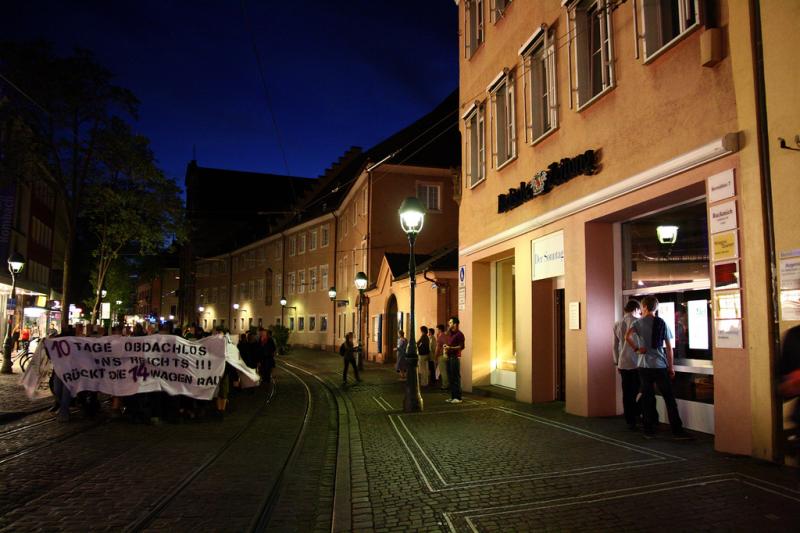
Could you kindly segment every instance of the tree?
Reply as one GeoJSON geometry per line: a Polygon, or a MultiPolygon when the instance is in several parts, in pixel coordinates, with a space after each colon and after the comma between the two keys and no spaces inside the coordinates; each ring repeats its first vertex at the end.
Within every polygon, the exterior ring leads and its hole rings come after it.
{"type": "MultiPolygon", "coordinates": [[[[123,117],[136,118],[138,101],[130,91],[114,84],[112,73],[97,63],[90,52],[78,49],[69,57],[58,57],[48,43],[6,43],[0,45],[0,71],[15,84],[14,90],[5,90],[6,105],[2,108],[4,123],[12,123],[25,134],[8,141],[5,155],[19,166],[32,167],[36,178],[45,180],[53,187],[65,204],[67,213],[66,246],[63,269],[62,301],[64,309],[68,309],[70,301],[70,278],[79,214],[83,207],[87,185],[101,183],[106,168],[100,161],[102,139],[109,134],[114,118],[123,122],[123,117]]],[[[69,313],[62,314],[62,330],[68,325],[69,313]]]]}
{"type": "Polygon", "coordinates": [[[92,309],[92,321],[94,323],[100,303],[100,292],[104,285],[108,271],[123,249],[127,248],[141,255],[151,255],[164,248],[166,243],[182,241],[185,236],[182,201],[179,187],[158,168],[146,138],[133,132],[129,125],[116,118],[98,136],[99,161],[102,167],[101,180],[89,182],[81,218],[96,240],[96,246],[91,254],[95,260],[95,277],[92,281],[95,299],[92,309]]]}

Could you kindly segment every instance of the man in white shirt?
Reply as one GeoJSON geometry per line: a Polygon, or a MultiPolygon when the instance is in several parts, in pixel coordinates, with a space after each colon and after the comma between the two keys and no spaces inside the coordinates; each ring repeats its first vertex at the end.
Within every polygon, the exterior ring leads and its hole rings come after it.
{"type": "Polygon", "coordinates": [[[622,395],[623,400],[624,416],[629,429],[636,430],[640,411],[636,398],[639,392],[640,384],[638,373],[638,361],[639,357],[632,347],[627,344],[626,335],[631,326],[640,316],[640,304],[635,300],[629,300],[625,305],[623,318],[614,325],[613,361],[621,377],[622,395]]]}

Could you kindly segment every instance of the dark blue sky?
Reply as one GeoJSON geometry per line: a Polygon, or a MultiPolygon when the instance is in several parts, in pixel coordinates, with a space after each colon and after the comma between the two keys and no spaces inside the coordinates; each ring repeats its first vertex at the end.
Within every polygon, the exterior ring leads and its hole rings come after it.
{"type": "Polygon", "coordinates": [[[0,36],[17,40],[45,38],[66,53],[76,46],[91,49],[99,61],[118,75],[117,83],[132,90],[141,101],[140,118],[135,128],[149,137],[163,170],[182,183],[186,166],[196,145],[198,165],[273,173],[286,172],[261,82],[249,28],[254,32],[272,105],[291,174],[316,177],[352,144],[368,148],[431,110],[458,85],[457,10],[453,0],[288,0],[244,0],[245,20],[241,0],[52,0],[5,0],[0,19],[0,36]]]}

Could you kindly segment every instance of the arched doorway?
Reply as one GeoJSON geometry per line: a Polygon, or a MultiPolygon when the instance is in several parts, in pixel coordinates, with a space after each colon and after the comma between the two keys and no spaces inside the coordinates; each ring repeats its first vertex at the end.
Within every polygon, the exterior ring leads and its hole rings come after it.
{"type": "Polygon", "coordinates": [[[384,325],[384,332],[383,336],[384,342],[384,362],[389,363],[396,363],[396,355],[395,348],[397,344],[397,319],[398,309],[396,297],[393,294],[388,297],[384,325]]]}

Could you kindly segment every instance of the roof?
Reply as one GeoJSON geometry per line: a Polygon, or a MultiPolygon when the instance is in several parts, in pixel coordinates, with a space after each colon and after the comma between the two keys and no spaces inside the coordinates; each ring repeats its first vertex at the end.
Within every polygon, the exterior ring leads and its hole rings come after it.
{"type": "Polygon", "coordinates": [[[190,237],[198,256],[213,256],[263,238],[274,231],[277,221],[290,211],[293,205],[316,184],[317,180],[302,177],[202,167],[192,160],[187,166],[186,176],[187,220],[190,225],[190,237]]]}
{"type": "MultiPolygon", "coordinates": [[[[458,268],[458,248],[457,244],[452,244],[429,255],[416,255],[417,261],[416,269],[418,275],[426,271],[456,271],[458,268]]],[[[385,253],[394,280],[403,279],[409,277],[408,262],[409,254],[405,254],[385,253]]]]}

